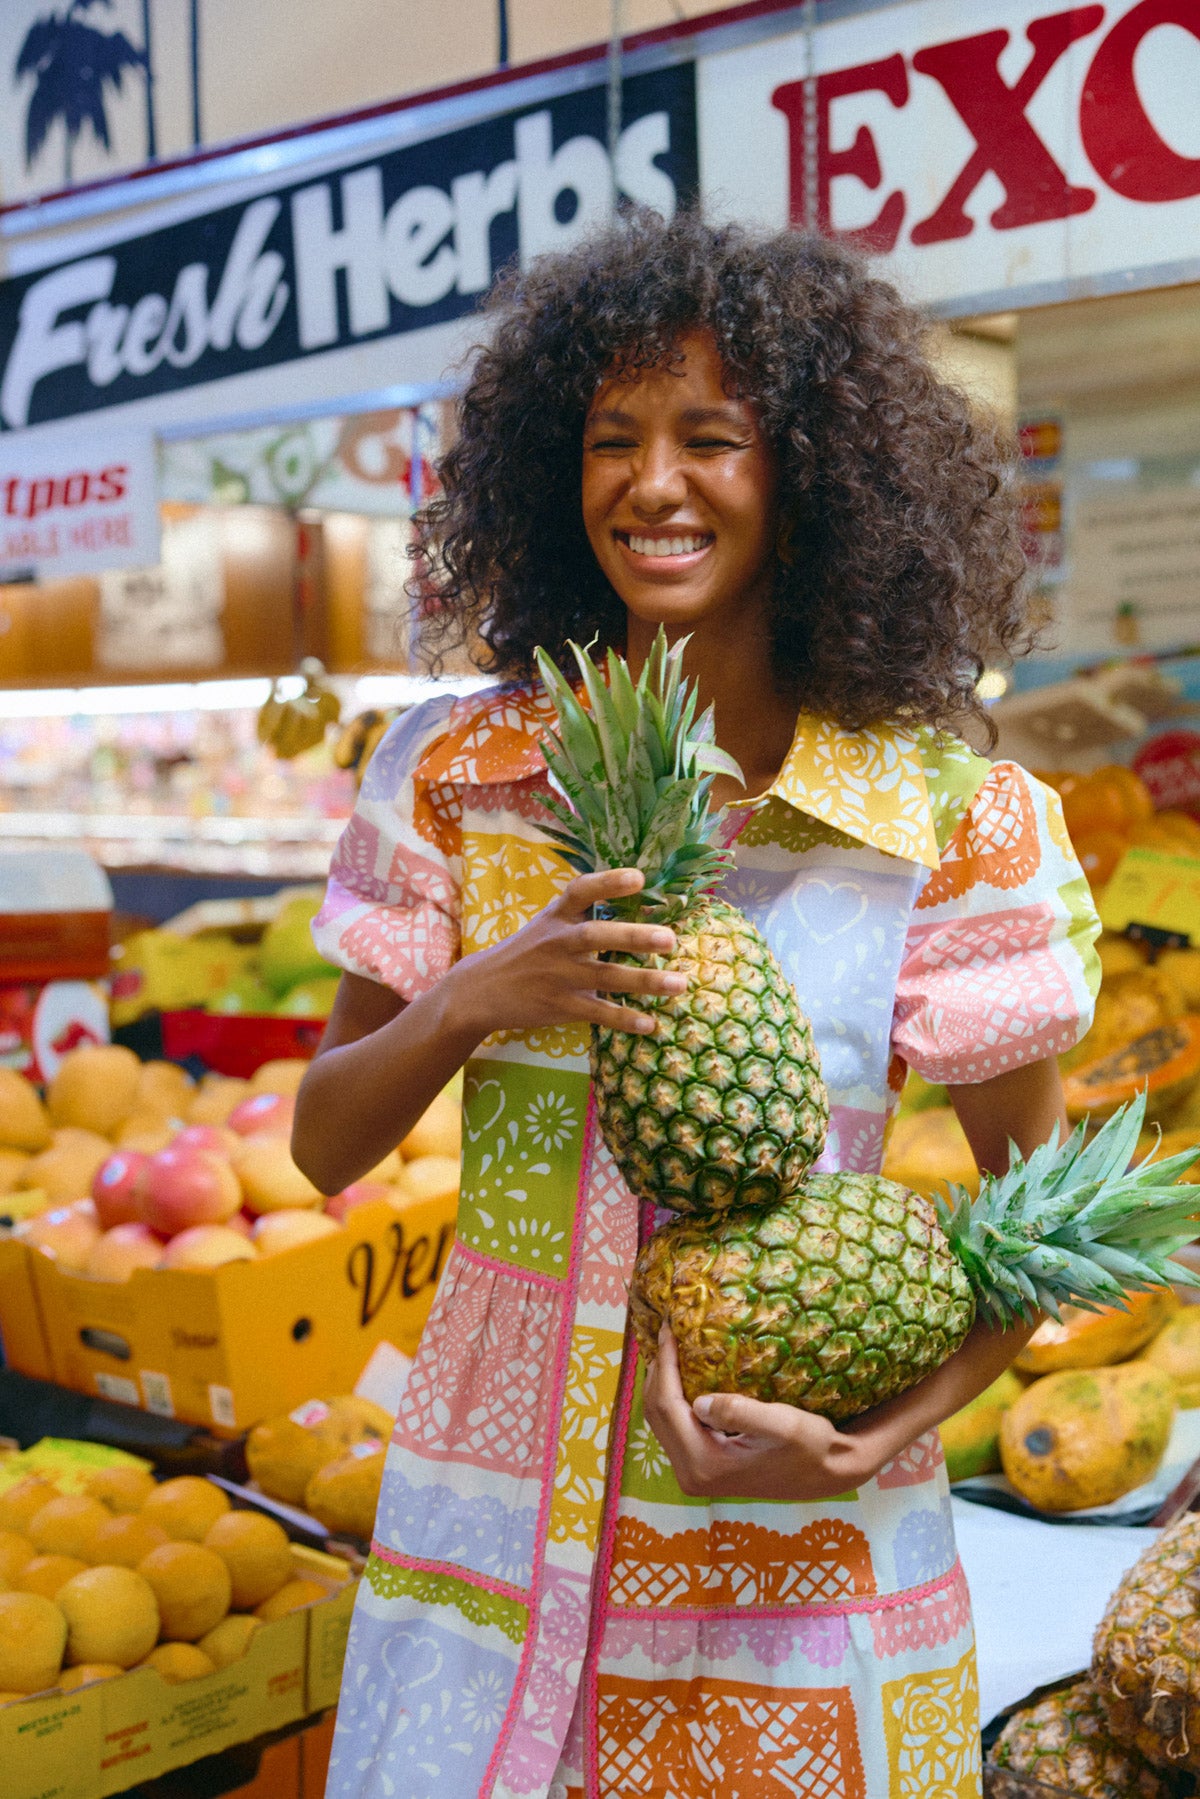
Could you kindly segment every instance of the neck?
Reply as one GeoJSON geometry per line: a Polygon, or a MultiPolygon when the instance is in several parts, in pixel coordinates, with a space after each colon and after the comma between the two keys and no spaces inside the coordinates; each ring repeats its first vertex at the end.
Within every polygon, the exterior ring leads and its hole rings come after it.
{"type": "MultiPolygon", "coordinates": [[[[713,706],[716,742],[739,762],[745,776],[745,787],[726,777],[717,777],[712,790],[712,802],[718,806],[756,795],[768,788],[777,776],[793,740],[797,706],[778,691],[773,672],[767,622],[741,618],[734,629],[725,620],[696,626],[692,631],[683,662],[687,676],[696,682],[700,710],[713,706]]],[[[659,626],[628,615],[626,656],[636,679],[659,626]]],[[[668,639],[673,642],[686,633],[684,628],[667,625],[668,639]]]]}

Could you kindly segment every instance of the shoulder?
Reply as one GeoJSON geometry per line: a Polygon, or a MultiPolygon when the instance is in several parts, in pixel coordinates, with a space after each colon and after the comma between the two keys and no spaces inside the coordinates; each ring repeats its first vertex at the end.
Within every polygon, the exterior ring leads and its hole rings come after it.
{"type": "Polygon", "coordinates": [[[403,713],[381,738],[364,775],[362,797],[369,802],[391,800],[410,780],[430,786],[463,786],[523,778],[545,767],[539,746],[552,713],[542,685],[535,681],[483,687],[467,695],[448,693],[435,696],[403,713]]]}

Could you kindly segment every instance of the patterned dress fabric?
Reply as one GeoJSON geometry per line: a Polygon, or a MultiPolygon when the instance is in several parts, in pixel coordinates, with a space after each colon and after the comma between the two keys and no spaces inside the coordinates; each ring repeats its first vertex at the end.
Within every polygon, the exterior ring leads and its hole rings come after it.
{"type": "MultiPolygon", "coordinates": [[[[328,1799],[903,1799],[975,1799],[980,1790],[978,1705],[969,1599],[955,1544],[938,1434],[921,1438],[859,1490],[816,1504],[686,1498],[642,1415],[642,1377],[626,1334],[626,1288],[641,1235],[650,1228],[598,1135],[590,1090],[586,1026],[490,1037],[465,1068],[463,1184],[457,1234],[399,1413],[346,1662],[328,1799]]],[[[974,1082],[1070,1047],[1088,1024],[1098,977],[1095,916],[1054,796],[1015,765],[990,765],[950,738],[890,728],[855,734],[802,714],[784,769],[770,792],[723,815],[737,863],[723,892],[754,919],[790,977],[813,1024],[833,1111],[822,1167],[876,1171],[906,1064],[935,1081],[974,1082]]],[[[571,877],[541,831],[547,696],[534,683],[433,701],[398,720],[370,761],[358,807],[339,844],[315,937],[325,956],[412,999],[431,987],[459,957],[500,941],[533,917],[571,877]]]]}

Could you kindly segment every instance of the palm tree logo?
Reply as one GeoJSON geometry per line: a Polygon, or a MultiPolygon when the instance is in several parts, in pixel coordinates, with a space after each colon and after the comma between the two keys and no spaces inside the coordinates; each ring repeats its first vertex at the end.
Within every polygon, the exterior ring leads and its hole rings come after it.
{"type": "Polygon", "coordinates": [[[53,125],[61,119],[65,132],[64,172],[66,185],[72,184],[73,149],[85,123],[90,123],[98,142],[110,149],[105,87],[121,91],[123,71],[132,67],[149,74],[148,54],[136,48],[121,30],[105,32],[86,22],[81,16],[98,3],[111,8],[113,0],[71,0],[64,13],[53,12],[33,22],[20,49],[14,69],[15,81],[32,74],[34,82],[26,113],[25,156],[27,168],[36,160],[53,125]]]}

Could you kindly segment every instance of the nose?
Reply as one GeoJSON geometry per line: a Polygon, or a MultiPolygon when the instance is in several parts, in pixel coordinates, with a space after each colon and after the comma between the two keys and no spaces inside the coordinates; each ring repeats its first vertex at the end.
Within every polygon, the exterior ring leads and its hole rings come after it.
{"type": "Polygon", "coordinates": [[[673,442],[652,439],[642,449],[634,464],[629,493],[630,505],[639,516],[649,520],[683,503],[687,494],[686,477],[673,442]]]}

